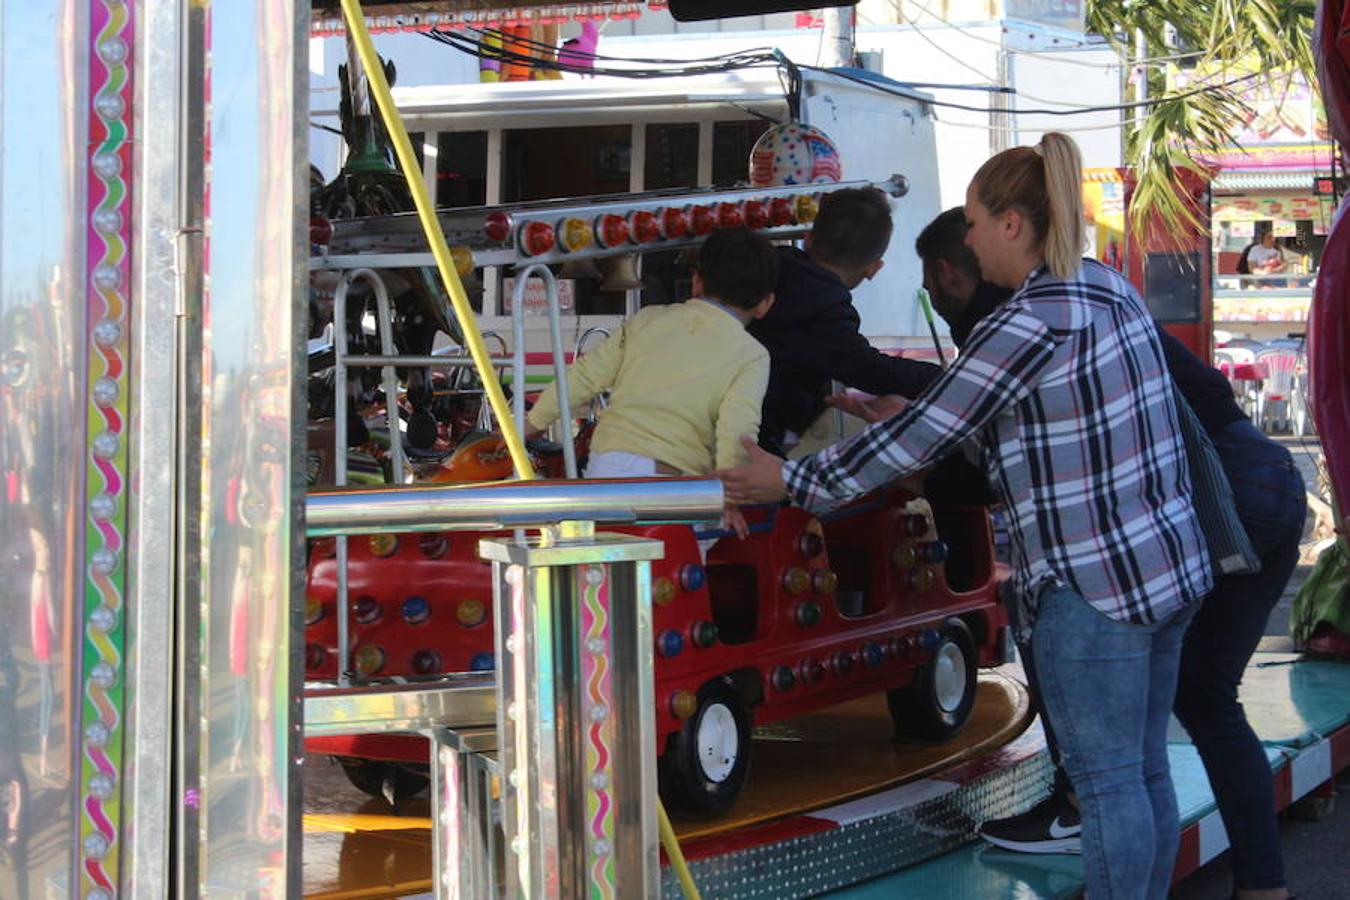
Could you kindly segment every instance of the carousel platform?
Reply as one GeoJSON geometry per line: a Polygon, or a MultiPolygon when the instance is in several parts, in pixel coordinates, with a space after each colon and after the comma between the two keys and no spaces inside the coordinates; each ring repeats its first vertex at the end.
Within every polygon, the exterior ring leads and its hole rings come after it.
{"type": "MultiPolygon", "coordinates": [[[[747,789],[727,816],[713,820],[673,816],[695,880],[705,898],[777,898],[822,895],[844,898],[1051,898],[1076,896],[1082,889],[1081,863],[1076,856],[1026,856],[984,846],[973,837],[977,822],[1027,809],[1046,792],[1051,771],[1040,727],[1033,721],[1016,666],[981,675],[976,711],[958,738],[940,746],[896,743],[882,697],[859,700],[756,732],[754,767],[747,789]]],[[[310,757],[305,784],[304,895],[312,900],[431,896],[430,809],[426,800],[406,802],[396,810],[351,788],[339,770],[322,757],[310,757]]],[[[1276,774],[1278,809],[1325,788],[1336,773],[1350,764],[1350,665],[1301,660],[1290,654],[1260,653],[1251,661],[1241,696],[1276,774]]],[[[1170,751],[1184,826],[1176,876],[1180,879],[1227,848],[1227,840],[1198,757],[1179,730],[1170,751]]],[[[667,870],[662,895],[681,896],[673,876],[667,870]]]]}

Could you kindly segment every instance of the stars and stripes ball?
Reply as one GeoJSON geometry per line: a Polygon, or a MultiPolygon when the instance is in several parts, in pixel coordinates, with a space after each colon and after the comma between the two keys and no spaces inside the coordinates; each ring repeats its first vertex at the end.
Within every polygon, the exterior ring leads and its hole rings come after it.
{"type": "Polygon", "coordinates": [[[818,183],[835,183],[842,179],[842,168],[837,146],[821,129],[801,123],[791,122],[771,127],[761,136],[752,149],[750,160],[750,180],[753,187],[763,187],[818,183]]]}

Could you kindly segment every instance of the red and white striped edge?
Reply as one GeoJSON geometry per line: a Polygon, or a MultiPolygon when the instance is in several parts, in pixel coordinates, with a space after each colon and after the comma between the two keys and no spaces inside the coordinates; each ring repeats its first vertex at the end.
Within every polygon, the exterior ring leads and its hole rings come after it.
{"type": "MultiPolygon", "coordinates": [[[[1328,782],[1339,772],[1350,766],[1350,723],[1305,747],[1276,747],[1286,758],[1286,764],[1274,773],[1275,807],[1279,812],[1328,782]]],[[[1172,883],[1180,881],[1228,849],[1229,843],[1225,828],[1217,809],[1213,809],[1196,821],[1183,827],[1172,883]]]]}

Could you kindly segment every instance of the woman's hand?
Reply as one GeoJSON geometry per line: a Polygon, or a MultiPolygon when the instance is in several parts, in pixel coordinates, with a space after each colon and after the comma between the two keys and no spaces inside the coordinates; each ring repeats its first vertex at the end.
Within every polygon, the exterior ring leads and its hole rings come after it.
{"type": "Polygon", "coordinates": [[[886,395],[871,397],[848,391],[844,391],[824,398],[827,404],[857,417],[870,424],[890,418],[902,411],[908,406],[910,401],[901,395],[886,395]]]}
{"type": "Polygon", "coordinates": [[[714,473],[723,483],[726,501],[733,504],[755,504],[779,502],[787,496],[787,490],[781,473],[784,460],[760,448],[754,438],[742,436],[741,441],[749,457],[748,463],[731,469],[719,470],[714,473]]]}

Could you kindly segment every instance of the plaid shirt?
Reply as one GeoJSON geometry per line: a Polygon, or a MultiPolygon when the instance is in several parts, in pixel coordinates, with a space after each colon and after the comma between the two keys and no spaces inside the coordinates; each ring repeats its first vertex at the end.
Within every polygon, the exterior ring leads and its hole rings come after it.
{"type": "Polygon", "coordinates": [[[1153,321],[1136,292],[1118,272],[1087,259],[1073,281],[1061,282],[1042,267],[1034,271],[1008,302],[978,323],[957,361],[904,412],[814,456],[784,464],[783,474],[791,499],[809,509],[828,508],[921,469],[978,435],[989,477],[1010,514],[1017,597],[1029,613],[1045,585],[1069,587],[1110,618],[1141,624],[1157,622],[1211,590],[1212,576],[1206,548],[1191,502],[1191,486],[1172,388],[1153,321]]]}

